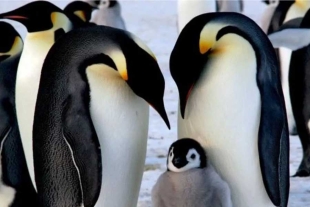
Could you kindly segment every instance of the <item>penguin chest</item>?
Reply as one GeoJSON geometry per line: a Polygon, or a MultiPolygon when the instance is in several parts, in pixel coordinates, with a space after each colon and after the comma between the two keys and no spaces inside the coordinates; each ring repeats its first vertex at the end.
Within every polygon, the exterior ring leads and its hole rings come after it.
{"type": "Polygon", "coordinates": [[[122,206],[133,207],[137,204],[132,203],[138,196],[143,170],[146,153],[146,148],[148,133],[149,106],[144,100],[134,94],[127,84],[120,76],[118,72],[107,66],[102,64],[88,67],[87,73],[90,89],[90,114],[101,146],[103,178],[101,192],[97,204],[98,206],[122,206]]]}
{"type": "Polygon", "coordinates": [[[216,53],[211,55],[198,81],[194,87],[189,97],[186,108],[184,120],[179,114],[178,137],[180,138],[187,137],[194,138],[202,144],[212,164],[223,178],[230,185],[234,206],[243,207],[253,206],[257,207],[266,206],[273,206],[267,195],[264,187],[259,163],[258,146],[258,133],[260,121],[261,105],[260,94],[256,80],[257,68],[254,50],[248,42],[240,42],[239,46],[229,47],[231,46],[219,47],[216,53]],[[258,202],[253,203],[254,200],[258,202]]]}
{"type": "Polygon", "coordinates": [[[52,39],[48,37],[46,41],[38,34],[28,34],[25,40],[24,50],[23,51],[18,68],[16,82],[16,106],[17,118],[21,136],[21,138],[30,175],[34,184],[33,154],[32,147],[32,130],[34,115],[36,100],[38,91],[41,72],[43,62],[49,50],[52,45],[52,39]]]}

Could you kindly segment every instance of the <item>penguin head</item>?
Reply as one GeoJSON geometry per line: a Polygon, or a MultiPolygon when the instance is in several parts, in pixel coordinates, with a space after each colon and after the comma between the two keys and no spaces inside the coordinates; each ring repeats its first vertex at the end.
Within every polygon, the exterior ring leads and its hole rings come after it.
{"type": "MultiPolygon", "coordinates": [[[[197,16],[190,21],[182,30],[171,53],[170,60],[170,72],[178,88],[180,103],[180,113],[183,119],[185,118],[185,111],[187,102],[200,78],[203,72],[208,73],[209,68],[213,66],[216,59],[218,64],[220,64],[220,57],[227,52],[237,48],[241,51],[244,44],[252,42],[251,38],[259,38],[254,36],[249,36],[249,33],[253,33],[257,32],[260,36],[262,31],[258,31],[258,28],[251,26],[247,32],[244,27],[247,25],[254,25],[253,21],[244,15],[233,12],[218,12],[216,13],[208,13],[197,16]]],[[[240,53],[234,53],[230,52],[232,59],[240,53]]],[[[222,84],[226,84],[224,80],[222,84]]]]}
{"type": "Polygon", "coordinates": [[[193,139],[187,138],[182,138],[173,143],[170,147],[168,153],[167,163],[168,167],[168,171],[179,172],[183,172],[191,169],[198,168],[205,168],[207,160],[206,155],[203,148],[202,147],[198,142],[193,139]]]}
{"type": "Polygon", "coordinates": [[[84,22],[89,22],[91,18],[92,13],[97,7],[91,5],[85,2],[81,1],[74,1],[70,3],[64,8],[64,12],[67,14],[73,14],[77,17],[84,22]]]}
{"type": "Polygon", "coordinates": [[[6,22],[0,22],[0,62],[12,56],[14,56],[21,53],[23,48],[23,42],[20,36],[13,26],[6,22]]]}
{"type": "Polygon", "coordinates": [[[62,10],[53,4],[47,1],[34,1],[23,6],[19,8],[9,12],[0,14],[0,19],[8,19],[12,20],[17,21],[24,25],[29,33],[35,32],[39,32],[49,30],[53,28],[55,30],[63,28],[67,32],[71,27],[71,23],[67,16],[63,12],[62,10]]]}
{"type": "Polygon", "coordinates": [[[97,6],[99,9],[111,8],[115,6],[117,3],[117,1],[115,0],[101,0],[97,1],[94,1],[94,2],[97,6]]]}
{"type": "Polygon", "coordinates": [[[169,121],[164,105],[163,99],[165,87],[165,81],[158,64],[155,56],[152,52],[139,38],[134,35],[130,33],[125,31],[112,28],[113,30],[117,30],[122,33],[124,32],[130,37],[131,41],[123,41],[120,39],[118,39],[121,47],[121,54],[117,53],[110,55],[116,64],[117,69],[122,79],[126,81],[129,86],[133,91],[136,95],[142,98],[152,106],[161,116],[165,122],[168,128],[170,129],[170,125],[169,121]]]}

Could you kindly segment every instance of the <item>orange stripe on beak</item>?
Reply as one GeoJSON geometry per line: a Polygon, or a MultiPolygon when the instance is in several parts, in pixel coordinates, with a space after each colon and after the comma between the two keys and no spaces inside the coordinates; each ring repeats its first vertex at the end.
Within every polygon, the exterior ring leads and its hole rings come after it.
{"type": "Polygon", "coordinates": [[[3,18],[11,19],[15,20],[16,19],[29,19],[27,17],[15,15],[10,15],[12,16],[4,16],[3,18]]]}

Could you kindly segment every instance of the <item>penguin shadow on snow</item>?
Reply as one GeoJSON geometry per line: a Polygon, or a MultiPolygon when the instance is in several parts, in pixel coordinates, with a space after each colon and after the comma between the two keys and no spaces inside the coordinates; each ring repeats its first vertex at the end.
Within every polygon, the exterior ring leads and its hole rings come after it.
{"type": "Polygon", "coordinates": [[[209,207],[232,207],[231,195],[229,186],[226,181],[223,180],[211,164],[204,150],[200,144],[193,139],[187,138],[183,138],[174,142],[169,148],[167,158],[167,171],[162,174],[158,179],[152,190],[152,207],[200,207],[204,206],[209,207]]]}

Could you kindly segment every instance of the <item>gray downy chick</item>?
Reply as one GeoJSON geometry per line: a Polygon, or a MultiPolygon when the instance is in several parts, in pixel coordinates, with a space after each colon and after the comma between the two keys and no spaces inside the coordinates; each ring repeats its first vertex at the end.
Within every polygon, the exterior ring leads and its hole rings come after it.
{"type": "Polygon", "coordinates": [[[231,194],[228,184],[223,180],[208,161],[205,152],[199,143],[192,139],[184,138],[178,140],[171,145],[169,149],[167,161],[167,171],[161,175],[152,190],[152,199],[153,207],[232,207],[231,194]]]}
{"type": "Polygon", "coordinates": [[[121,15],[121,6],[118,1],[114,0],[100,0],[96,1],[92,0],[83,0],[87,2],[92,6],[98,7],[99,10],[96,11],[93,17],[92,22],[96,23],[98,25],[103,25],[112,27],[124,30],[126,30],[126,27],[123,19],[121,15]]]}

